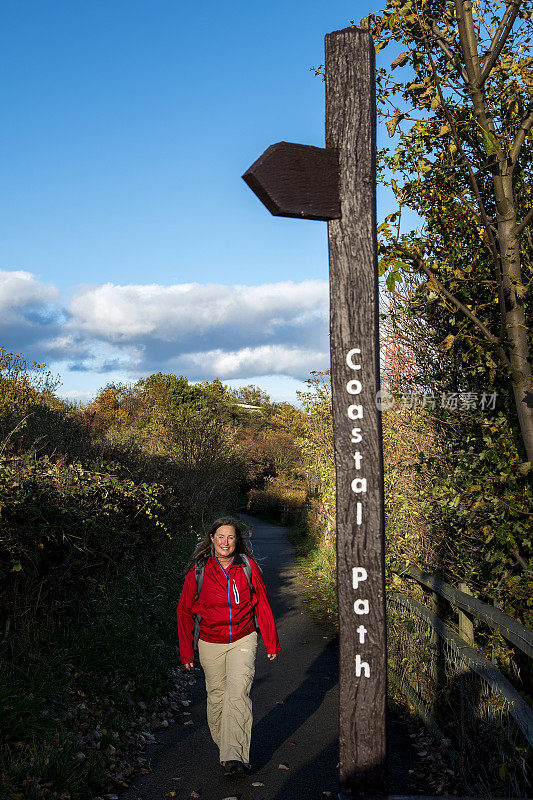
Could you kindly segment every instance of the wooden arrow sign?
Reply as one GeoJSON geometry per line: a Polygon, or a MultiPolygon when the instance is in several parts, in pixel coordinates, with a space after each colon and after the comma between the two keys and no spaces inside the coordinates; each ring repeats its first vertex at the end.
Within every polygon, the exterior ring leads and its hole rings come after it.
{"type": "Polygon", "coordinates": [[[285,142],[280,142],[269,147],[242,177],[249,186],[273,215],[280,216],[325,221],[340,218],[340,204],[338,178],[338,155],[336,149],[328,149],[285,142]]]}
{"type": "Polygon", "coordinates": [[[386,683],[386,654],[383,479],[381,413],[376,402],[380,386],[379,361],[377,251],[375,197],[375,94],[374,47],[368,31],[349,28],[326,35],[325,69],[326,85],[326,149],[282,142],[268,148],[243,177],[267,208],[276,215],[328,221],[330,280],[330,339],[336,486],[337,569],[340,630],[339,777],[342,798],[375,797],[386,794],[385,739],[386,683]]]}

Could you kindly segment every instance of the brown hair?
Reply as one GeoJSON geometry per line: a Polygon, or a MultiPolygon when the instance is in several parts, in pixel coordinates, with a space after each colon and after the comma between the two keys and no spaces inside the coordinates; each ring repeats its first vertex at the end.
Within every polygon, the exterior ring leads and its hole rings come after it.
{"type": "Polygon", "coordinates": [[[221,517],[213,522],[203,540],[199,543],[187,564],[184,571],[184,575],[197,563],[204,564],[210,556],[214,555],[214,546],[211,538],[219,528],[226,525],[230,525],[235,529],[236,539],[235,553],[243,553],[249,557],[253,556],[250,545],[246,543],[241,525],[235,518],[229,517],[221,517]]]}

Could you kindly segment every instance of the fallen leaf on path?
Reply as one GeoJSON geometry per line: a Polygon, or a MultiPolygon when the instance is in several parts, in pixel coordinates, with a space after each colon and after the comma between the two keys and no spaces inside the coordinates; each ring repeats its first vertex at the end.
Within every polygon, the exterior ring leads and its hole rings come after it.
{"type": "Polygon", "coordinates": [[[264,786],[264,783],[257,781],[256,782],[252,782],[252,786],[255,787],[260,787],[264,786]]]}
{"type": "Polygon", "coordinates": [[[200,794],[194,790],[192,791],[191,792],[190,797],[195,798],[200,798],[200,794]]]}
{"type": "Polygon", "coordinates": [[[285,764],[281,763],[278,765],[278,769],[288,770],[289,768],[289,766],[285,764]]]}
{"type": "Polygon", "coordinates": [[[295,746],[296,744],[297,743],[293,741],[289,741],[288,744],[291,746],[295,746]]]}

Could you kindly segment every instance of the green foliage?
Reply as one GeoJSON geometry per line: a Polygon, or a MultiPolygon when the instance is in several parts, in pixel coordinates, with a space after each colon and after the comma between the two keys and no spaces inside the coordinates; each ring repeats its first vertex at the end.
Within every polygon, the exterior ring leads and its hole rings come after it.
{"type": "Polygon", "coordinates": [[[531,370],[531,331],[533,327],[533,241],[531,235],[533,184],[530,164],[533,151],[531,92],[533,77],[531,2],[493,4],[486,0],[461,5],[443,0],[388,0],[382,12],[369,14],[360,24],[371,31],[379,53],[392,44],[402,49],[390,66],[378,69],[378,110],[394,143],[380,152],[380,177],[393,191],[398,208],[379,226],[381,270],[386,288],[394,294],[405,280],[413,287],[410,314],[425,321],[424,343],[411,340],[428,368],[427,350],[434,352],[431,374],[423,374],[431,389],[447,374],[454,374],[459,389],[495,388],[509,400],[508,413],[522,440],[522,461],[530,461],[533,450],[533,413],[521,405],[525,391],[533,389],[531,370]],[[402,212],[406,207],[418,214],[421,229],[402,233],[402,212]]]}
{"type": "Polygon", "coordinates": [[[175,605],[180,592],[181,570],[196,541],[191,532],[169,542],[156,558],[153,554],[132,564],[114,564],[114,573],[105,580],[92,580],[83,603],[78,597],[67,624],[35,625],[25,638],[4,638],[0,653],[0,752],[0,796],[12,798],[22,790],[25,796],[40,796],[38,785],[69,793],[72,798],[87,798],[102,792],[107,783],[106,772],[113,771],[113,756],[107,745],[126,748],[126,732],[139,733],[143,724],[138,718],[139,702],[145,703],[167,691],[172,684],[170,671],[176,657],[175,605]],[[87,745],[87,731],[92,742],[100,742],[100,750],[87,745]]]}
{"type": "Polygon", "coordinates": [[[436,573],[455,585],[465,580],[478,597],[497,604],[524,624],[533,627],[531,596],[533,587],[529,565],[532,559],[531,525],[532,491],[528,476],[520,473],[519,443],[514,429],[502,412],[487,417],[473,412],[450,412],[441,420],[427,411],[392,408],[384,416],[385,494],[387,525],[387,562],[406,561],[430,573],[436,573]]]}
{"type": "Polygon", "coordinates": [[[305,597],[309,609],[318,620],[330,630],[334,631],[338,630],[338,605],[334,538],[329,540],[324,537],[323,525],[316,516],[311,515],[291,528],[289,538],[296,551],[298,568],[304,579],[305,591],[305,597]]]}
{"type": "Polygon", "coordinates": [[[378,112],[393,142],[380,152],[380,180],[392,189],[398,208],[378,226],[385,312],[381,318],[402,359],[412,358],[416,368],[393,387],[398,391],[418,388],[433,392],[497,392],[497,409],[455,411],[447,409],[391,411],[384,415],[388,557],[402,557],[455,583],[466,580],[478,596],[497,601],[509,613],[531,626],[531,525],[533,506],[531,479],[532,417],[521,401],[531,384],[531,332],[533,328],[533,242],[531,234],[533,118],[531,103],[533,73],[531,3],[457,3],[446,0],[387,0],[384,9],[365,18],[360,25],[370,30],[380,54],[390,46],[401,49],[390,66],[378,68],[378,112]],[[419,229],[402,232],[402,212],[407,208],[419,215],[419,229]]]}
{"type": "MultiPolygon", "coordinates": [[[[130,729],[137,703],[158,696],[168,686],[170,667],[176,659],[175,605],[179,595],[181,570],[197,538],[188,534],[192,521],[203,523],[234,508],[245,479],[245,464],[237,432],[241,417],[233,412],[234,402],[219,380],[196,387],[182,377],[155,374],[133,386],[108,384],[88,408],[68,406],[53,395],[53,382],[43,366],[27,364],[23,358],[1,351],[0,368],[0,627],[4,633],[0,646],[0,750],[0,796],[40,795],[38,785],[73,798],[91,797],[105,786],[105,772],[113,766],[106,752],[79,757],[85,748],[82,731],[103,730],[118,736],[130,729]]],[[[280,464],[282,444],[278,441],[272,460],[280,464]]]]}
{"type": "Polygon", "coordinates": [[[306,480],[310,496],[318,501],[320,507],[331,517],[335,517],[335,474],[331,401],[331,383],[328,372],[313,372],[307,381],[308,391],[298,394],[304,413],[302,435],[296,440],[304,456],[306,467],[306,480]]]}

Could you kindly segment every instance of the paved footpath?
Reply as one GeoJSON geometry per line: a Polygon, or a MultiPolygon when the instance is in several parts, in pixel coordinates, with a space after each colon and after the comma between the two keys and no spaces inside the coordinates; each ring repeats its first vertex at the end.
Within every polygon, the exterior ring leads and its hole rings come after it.
{"type": "Polygon", "coordinates": [[[201,800],[222,800],[229,797],[242,800],[318,800],[330,796],[336,798],[338,791],[338,645],[337,638],[314,623],[303,601],[303,585],[295,570],[293,548],[286,537],[286,529],[249,516],[241,515],[253,528],[252,547],[263,571],[277,625],[282,651],[274,661],[267,660],[264,644],[259,642],[255,679],[251,694],[254,718],[250,759],[252,772],[240,778],[226,778],[218,761],[218,751],[211,739],[206,721],[206,708],[203,672],[196,661],[197,682],[192,688],[191,725],[177,724],[164,731],[156,733],[157,744],[151,745],[148,753],[153,773],[136,778],[131,786],[120,794],[120,800],[162,800],[171,791],[175,800],[200,796],[201,800]],[[253,781],[264,785],[254,787],[253,781]],[[279,768],[280,763],[289,769],[279,768]]]}

